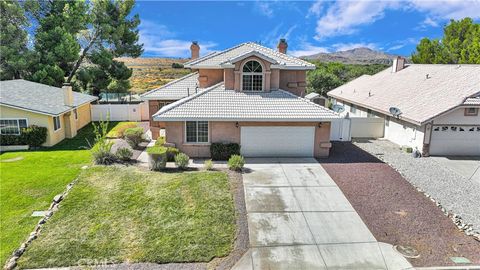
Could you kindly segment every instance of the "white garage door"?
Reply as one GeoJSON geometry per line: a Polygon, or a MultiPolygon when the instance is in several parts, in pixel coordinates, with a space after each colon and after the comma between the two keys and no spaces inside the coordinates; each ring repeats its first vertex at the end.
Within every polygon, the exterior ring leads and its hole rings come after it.
{"type": "Polygon", "coordinates": [[[315,127],[267,127],[241,127],[241,152],[243,156],[248,157],[312,157],[314,149],[314,139],[315,127]]]}
{"type": "Polygon", "coordinates": [[[480,127],[470,126],[436,126],[433,128],[430,147],[430,155],[476,155],[480,156],[480,127]]]}

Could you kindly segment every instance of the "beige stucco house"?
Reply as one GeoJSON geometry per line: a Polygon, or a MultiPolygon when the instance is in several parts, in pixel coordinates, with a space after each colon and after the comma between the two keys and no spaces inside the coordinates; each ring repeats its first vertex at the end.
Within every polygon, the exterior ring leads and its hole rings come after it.
{"type": "Polygon", "coordinates": [[[216,142],[233,142],[241,144],[241,153],[248,157],[277,156],[327,157],[331,146],[329,134],[331,122],[339,119],[338,114],[304,98],[306,86],[306,70],[316,69],[314,65],[286,54],[287,44],[283,38],[278,45],[278,51],[251,42],[243,43],[231,48],[199,57],[199,46],[195,41],[192,45],[192,60],[186,63],[185,67],[192,69],[193,73],[142,95],[142,98],[149,101],[152,117],[153,127],[152,132],[154,136],[158,136],[158,129],[164,127],[167,142],[172,143],[191,157],[210,157],[210,144],[216,142]]]}
{"type": "Polygon", "coordinates": [[[72,86],[65,86],[60,88],[23,80],[9,80],[0,82],[0,131],[2,135],[19,135],[21,128],[31,125],[36,125],[48,128],[47,139],[43,146],[52,146],[66,138],[71,138],[76,136],[78,130],[91,122],[91,102],[95,101],[97,97],[72,91],[72,86]]]}
{"type": "MultiPolygon", "coordinates": [[[[393,66],[372,76],[364,75],[329,92],[328,95],[334,99],[338,109],[343,110],[340,115],[355,118],[368,118],[382,121],[371,121],[380,126],[370,126],[369,131],[351,130],[352,134],[370,134],[374,137],[382,137],[402,146],[408,146],[419,149],[425,155],[467,155],[480,156],[480,65],[443,65],[421,64],[406,64],[403,58],[394,59],[393,66]]],[[[352,125],[352,129],[361,129],[365,126],[356,126],[352,125]]]]}

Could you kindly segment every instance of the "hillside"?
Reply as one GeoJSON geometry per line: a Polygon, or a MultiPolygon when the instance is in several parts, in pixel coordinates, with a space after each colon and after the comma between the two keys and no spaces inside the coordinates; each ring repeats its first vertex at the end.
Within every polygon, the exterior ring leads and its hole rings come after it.
{"type": "Polygon", "coordinates": [[[347,64],[383,64],[390,65],[393,58],[397,57],[397,55],[388,54],[380,51],[376,51],[369,48],[362,47],[349,50],[330,53],[321,53],[300,57],[307,60],[317,60],[323,62],[339,62],[347,64]]]}
{"type": "Polygon", "coordinates": [[[189,59],[160,58],[118,58],[117,60],[124,62],[129,67],[133,69],[133,74],[130,80],[132,86],[131,91],[139,94],[163,85],[173,80],[181,77],[191,72],[189,69],[177,68],[172,68],[172,63],[185,63],[189,59]]]}

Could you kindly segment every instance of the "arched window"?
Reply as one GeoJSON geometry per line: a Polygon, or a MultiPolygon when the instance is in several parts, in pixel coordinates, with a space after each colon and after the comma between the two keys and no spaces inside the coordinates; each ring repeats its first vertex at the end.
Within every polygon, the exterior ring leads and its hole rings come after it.
{"type": "Polygon", "coordinates": [[[252,60],[244,64],[242,71],[242,86],[244,91],[262,91],[263,89],[263,78],[262,67],[260,63],[256,61],[252,60]]]}

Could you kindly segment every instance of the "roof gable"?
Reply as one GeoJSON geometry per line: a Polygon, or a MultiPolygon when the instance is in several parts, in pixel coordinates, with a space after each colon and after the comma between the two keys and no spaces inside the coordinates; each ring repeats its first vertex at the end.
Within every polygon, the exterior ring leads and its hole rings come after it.
{"type": "Polygon", "coordinates": [[[17,80],[0,81],[0,104],[5,106],[36,112],[41,114],[54,115],[58,115],[71,110],[74,108],[97,99],[97,97],[73,91],[73,107],[64,104],[63,89],[34,82],[19,79],[17,80]]]}
{"type": "Polygon", "coordinates": [[[467,98],[480,93],[480,65],[443,65],[421,64],[412,64],[395,73],[389,68],[371,76],[362,76],[329,92],[329,96],[342,100],[389,115],[389,107],[398,107],[402,113],[400,118],[413,123],[420,125],[445,112],[464,103],[467,98]]]}
{"type": "Polygon", "coordinates": [[[212,53],[203,57],[190,61],[184,64],[185,67],[194,69],[207,68],[222,68],[226,65],[232,64],[244,55],[251,53],[255,53],[257,56],[267,58],[265,60],[276,64],[271,68],[294,69],[315,69],[315,65],[303,60],[260,45],[252,42],[246,42],[248,43],[243,43],[223,51],[212,53]]]}
{"type": "Polygon", "coordinates": [[[203,121],[288,121],[292,122],[299,121],[307,122],[312,121],[316,122],[324,121],[328,121],[339,118],[338,114],[321,106],[283,90],[276,90],[268,92],[242,92],[231,90],[226,90],[223,83],[220,83],[196,94],[170,104],[159,110],[153,117],[155,121],[190,121],[188,120],[203,121]]]}
{"type": "Polygon", "coordinates": [[[146,100],[176,100],[181,99],[203,89],[197,88],[198,84],[198,79],[199,75],[198,72],[194,72],[187,75],[178,79],[172,81],[162,86],[155,89],[149,91],[140,95],[141,99],[146,100]]]}

